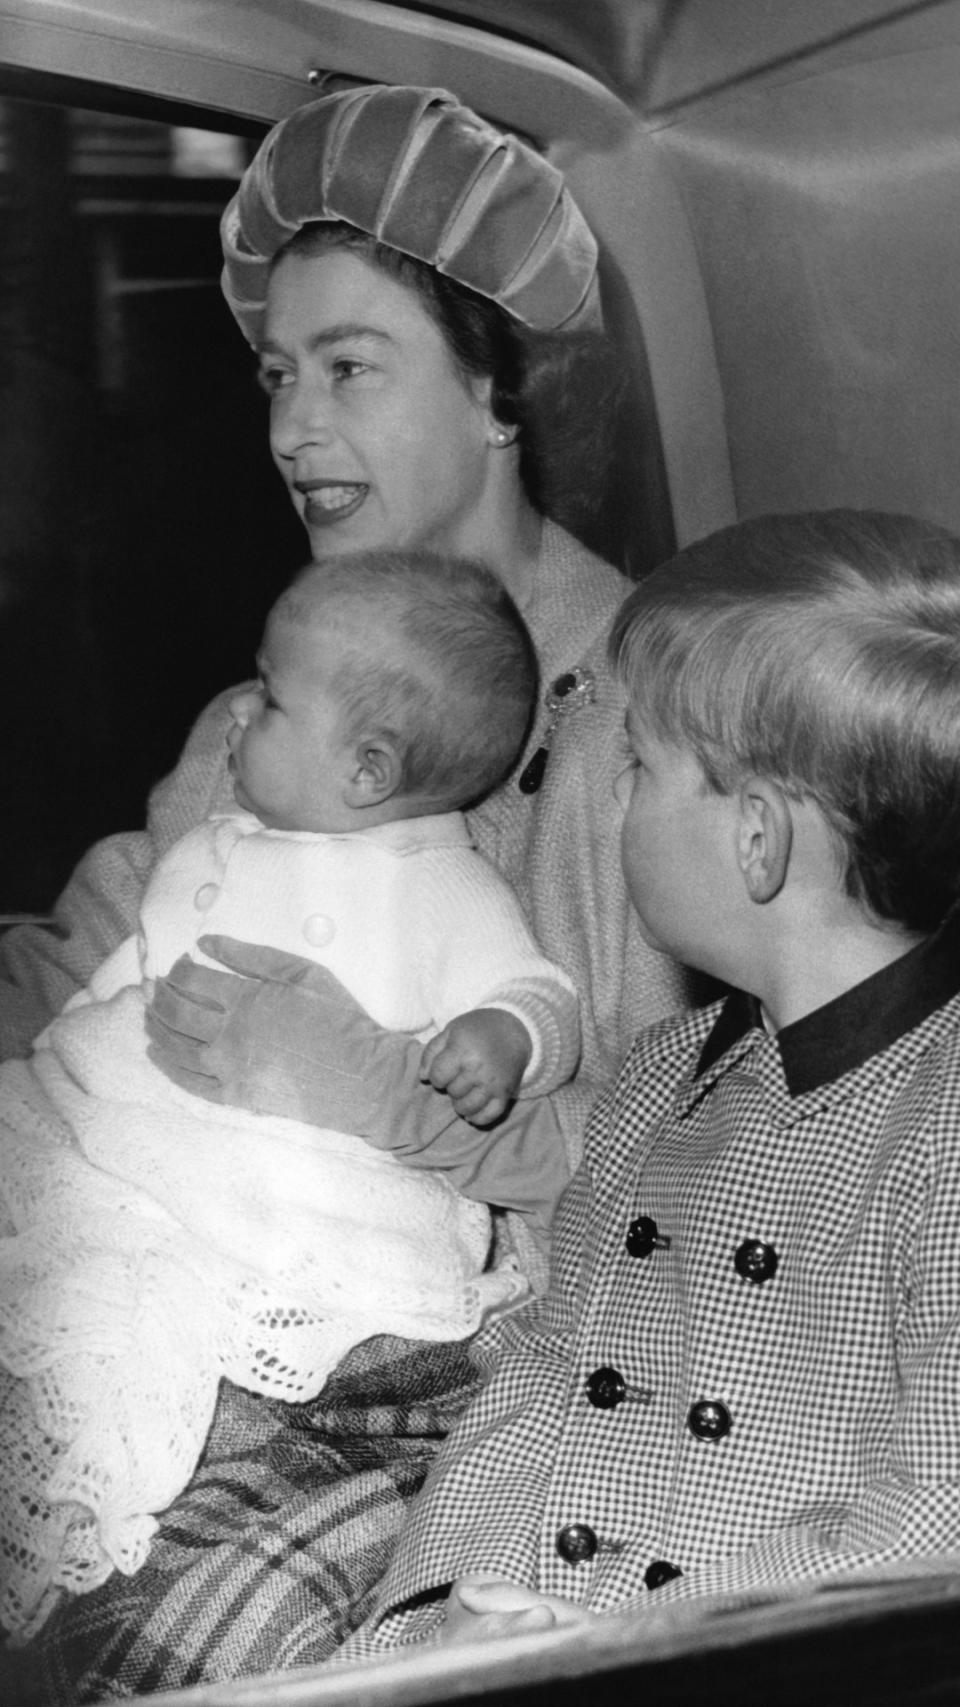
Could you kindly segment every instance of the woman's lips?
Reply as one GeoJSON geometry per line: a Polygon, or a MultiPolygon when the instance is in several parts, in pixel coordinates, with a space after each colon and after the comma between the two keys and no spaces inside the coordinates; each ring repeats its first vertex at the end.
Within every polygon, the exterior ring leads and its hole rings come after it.
{"type": "Polygon", "coordinates": [[[334,526],[354,515],[365,501],[369,489],[366,483],[322,481],[295,482],[295,488],[304,498],[303,520],[309,528],[322,528],[334,526]]]}

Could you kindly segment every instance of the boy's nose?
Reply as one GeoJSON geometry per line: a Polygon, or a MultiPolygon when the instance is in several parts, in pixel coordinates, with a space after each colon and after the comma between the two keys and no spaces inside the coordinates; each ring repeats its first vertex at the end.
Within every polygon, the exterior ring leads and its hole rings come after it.
{"type": "Polygon", "coordinates": [[[613,792],[617,805],[625,812],[629,804],[632,791],[634,773],[632,768],[628,767],[618,774],[613,783],[613,792]]]}
{"type": "Polygon", "coordinates": [[[260,694],[260,687],[252,687],[241,691],[232,698],[229,704],[230,715],[241,728],[245,728],[254,710],[260,694]]]}

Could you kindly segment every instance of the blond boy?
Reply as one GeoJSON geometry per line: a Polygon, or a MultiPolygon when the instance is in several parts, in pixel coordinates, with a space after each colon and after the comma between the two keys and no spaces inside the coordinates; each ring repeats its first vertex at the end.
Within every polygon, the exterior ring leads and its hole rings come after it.
{"type": "Polygon", "coordinates": [[[417,1639],[456,1641],[581,1622],[719,1591],[753,1590],[911,1564],[960,1549],[960,934],[954,908],[960,877],[960,541],[910,517],[843,512],[752,519],[694,546],[642,583],[617,616],[611,644],[628,691],[628,767],[618,784],[625,877],[648,940],[735,987],[725,1000],[642,1033],[588,1127],[584,1165],[561,1206],[552,1291],[498,1328],[495,1374],[434,1463],[369,1623],[343,1652],[357,1657],[417,1639]]]}

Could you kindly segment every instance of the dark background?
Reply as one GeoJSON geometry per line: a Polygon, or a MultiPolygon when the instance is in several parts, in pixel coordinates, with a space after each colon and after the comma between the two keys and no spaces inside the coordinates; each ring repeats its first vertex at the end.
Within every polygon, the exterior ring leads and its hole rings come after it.
{"type": "MultiPolygon", "coordinates": [[[[266,401],[255,385],[253,359],[220,298],[218,218],[233,185],[229,177],[176,176],[171,132],[165,127],[8,99],[2,105],[0,224],[0,704],[3,818],[0,839],[0,911],[47,908],[84,847],[103,832],[142,824],[146,789],[173,764],[194,716],[215,690],[250,675],[265,611],[305,554],[305,541],[270,461],[266,443],[266,401]]],[[[240,167],[253,144],[238,145],[240,167]]]]}

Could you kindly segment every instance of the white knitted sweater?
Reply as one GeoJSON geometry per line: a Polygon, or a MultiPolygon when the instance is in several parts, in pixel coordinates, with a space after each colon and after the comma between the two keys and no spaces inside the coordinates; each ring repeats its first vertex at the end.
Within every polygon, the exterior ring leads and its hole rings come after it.
{"type": "MultiPolygon", "coordinates": [[[[517,776],[541,740],[548,717],[541,712],[518,770],[469,817],[478,846],[514,886],[542,951],[569,974],[580,996],[583,1044],[579,1074],[554,1097],[573,1163],[579,1155],[586,1113],[599,1090],[608,1085],[639,1028],[690,1004],[689,984],[682,970],[644,944],[626,896],[619,864],[619,815],[612,797],[613,780],[623,765],[623,692],[606,659],[606,640],[613,616],[630,583],[551,522],[544,523],[537,577],[524,614],[537,648],[544,691],[561,674],[579,665],[595,673],[596,703],[564,719],[554,737],[542,787],[529,797],[518,790],[517,776]]],[[[57,905],[58,934],[28,926],[8,933],[0,946],[0,1053],[25,1055],[38,1031],[92,975],[97,965],[134,929],[145,883],[161,853],[210,813],[232,808],[225,742],[232,690],[215,699],[195,724],[177,767],[151,794],[145,830],[113,836],[97,844],[79,864],[57,905]]]]}
{"type": "Polygon", "coordinates": [[[471,1006],[506,1006],[528,1025],[534,1038],[533,1089],[563,1077],[577,1058],[576,998],[568,980],[540,955],[508,885],[473,846],[459,813],[400,821],[360,834],[328,836],[267,830],[252,814],[236,812],[205,820],[164,855],[146,888],[139,935],[126,938],[39,1039],[32,1060],[0,1066],[0,1261],[0,1367],[21,1378],[0,1403],[0,1624],[25,1635],[42,1623],[59,1587],[91,1590],[116,1567],[130,1573],[142,1564],[161,1511],[191,1477],[208,1430],[220,1377],[283,1399],[311,1399],[349,1348],[374,1334],[452,1340],[474,1334],[486,1309],[521,1297],[526,1283],[512,1265],[488,1266],[490,1223],[484,1206],[461,1197],[445,1177],[407,1169],[348,1135],[200,1101],[169,1082],[147,1057],[144,993],[207,928],[327,963],[381,1025],[428,1035],[471,1006]]]}

